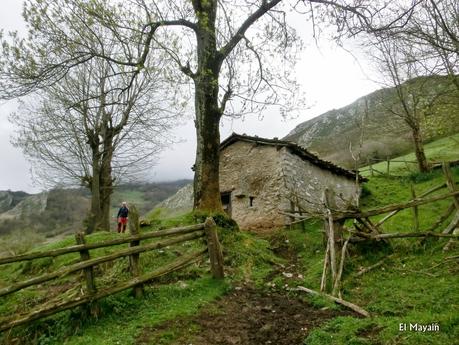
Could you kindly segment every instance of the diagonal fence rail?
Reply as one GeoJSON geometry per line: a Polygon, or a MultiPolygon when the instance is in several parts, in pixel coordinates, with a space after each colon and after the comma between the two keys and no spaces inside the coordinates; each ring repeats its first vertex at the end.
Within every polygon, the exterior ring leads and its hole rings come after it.
{"type": "Polygon", "coordinates": [[[99,311],[96,301],[108,296],[128,289],[133,288],[135,297],[141,297],[143,293],[143,284],[153,279],[181,269],[203,259],[207,254],[210,258],[211,272],[214,278],[219,279],[224,278],[222,249],[218,238],[215,221],[208,217],[204,223],[147,233],[139,234],[137,226],[130,230],[132,235],[124,238],[96,243],[86,244],[83,232],[76,234],[77,245],[53,250],[35,252],[22,255],[0,258],[0,265],[49,257],[53,257],[79,252],[80,256],[79,262],[68,265],[49,273],[44,274],[22,281],[16,282],[0,289],[0,297],[9,295],[29,287],[38,285],[80,271],[84,272],[83,277],[86,288],[81,296],[76,296],[66,300],[56,301],[50,304],[44,304],[25,314],[17,315],[0,319],[0,333],[11,328],[79,306],[87,305],[89,313],[98,315],[99,311]],[[206,248],[192,253],[183,255],[171,262],[150,272],[141,274],[139,254],[163,248],[176,244],[197,240],[201,238],[205,239],[206,248]],[[95,283],[94,267],[103,263],[116,260],[123,257],[129,257],[129,270],[131,274],[131,279],[113,286],[98,290],[95,283]],[[129,248],[121,249],[107,255],[91,258],[90,250],[118,245],[129,243],[129,248]],[[158,242],[142,244],[140,242],[155,238],[167,238],[158,242]]]}

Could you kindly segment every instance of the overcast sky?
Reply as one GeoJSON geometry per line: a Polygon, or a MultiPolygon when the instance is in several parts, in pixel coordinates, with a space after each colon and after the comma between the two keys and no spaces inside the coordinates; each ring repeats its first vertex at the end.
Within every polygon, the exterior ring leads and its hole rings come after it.
{"type": "MultiPolygon", "coordinates": [[[[270,138],[275,137],[281,138],[291,131],[296,125],[329,110],[339,108],[351,103],[358,98],[375,90],[379,87],[366,76],[368,72],[365,61],[359,58],[359,63],[347,52],[326,40],[321,40],[318,47],[312,42],[310,31],[304,20],[296,20],[293,25],[306,43],[306,47],[297,66],[297,77],[307,97],[308,109],[304,110],[299,118],[285,120],[274,110],[267,110],[261,120],[256,116],[249,116],[243,119],[232,120],[226,119],[221,122],[221,136],[222,140],[234,132],[270,138]]],[[[22,190],[30,192],[36,192],[40,190],[40,186],[34,186],[30,174],[30,167],[19,150],[13,147],[9,141],[14,129],[7,119],[8,115],[16,109],[16,101],[0,102],[0,190],[22,190]]],[[[195,133],[193,124],[191,119],[182,126],[175,128],[172,134],[181,141],[163,152],[156,166],[151,169],[151,180],[156,181],[164,181],[185,178],[192,178],[192,172],[190,168],[194,162],[195,148],[195,133]]],[[[23,27],[21,14],[22,0],[1,0],[0,27],[6,31],[19,29],[23,27]]],[[[355,56],[358,52],[354,51],[355,56]]]]}

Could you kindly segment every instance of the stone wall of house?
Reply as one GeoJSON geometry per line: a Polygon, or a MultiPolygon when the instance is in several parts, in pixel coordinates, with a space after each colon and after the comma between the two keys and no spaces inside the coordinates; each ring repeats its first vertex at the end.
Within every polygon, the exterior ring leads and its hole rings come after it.
{"type": "Polygon", "coordinates": [[[253,229],[279,227],[284,225],[284,217],[280,215],[278,211],[283,197],[283,179],[279,152],[276,147],[239,141],[221,150],[220,165],[220,192],[231,192],[231,215],[238,223],[242,229],[253,229]],[[250,203],[252,197],[252,206],[250,203]]]}
{"type": "Polygon", "coordinates": [[[288,148],[284,147],[280,151],[283,170],[283,174],[285,183],[283,206],[284,210],[292,209],[291,201],[298,204],[302,209],[309,210],[316,212],[323,212],[324,208],[323,203],[323,193],[326,188],[332,190],[335,196],[335,201],[337,209],[347,209],[352,205],[356,205],[358,196],[357,189],[355,183],[352,179],[333,173],[331,171],[323,169],[309,162],[290,152],[288,148]]]}

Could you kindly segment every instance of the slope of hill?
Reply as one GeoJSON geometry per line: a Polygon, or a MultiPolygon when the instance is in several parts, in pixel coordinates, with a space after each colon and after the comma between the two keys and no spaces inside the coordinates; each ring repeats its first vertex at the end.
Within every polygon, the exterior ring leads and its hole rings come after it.
{"type": "MultiPolygon", "coordinates": [[[[0,343],[61,344],[75,345],[148,344],[174,345],[185,344],[252,344],[363,345],[368,344],[433,345],[456,344],[459,337],[459,316],[457,312],[459,297],[459,243],[452,245],[448,251],[441,250],[449,239],[394,239],[389,246],[349,244],[343,274],[343,298],[357,304],[371,313],[372,317],[363,318],[347,311],[320,296],[311,297],[295,290],[298,285],[319,290],[324,258],[323,223],[311,220],[302,227],[276,231],[262,239],[254,234],[220,227],[219,234],[224,250],[226,279],[214,280],[207,275],[208,265],[197,265],[145,285],[145,298],[136,300],[126,292],[101,300],[102,316],[96,319],[83,319],[77,311],[66,311],[0,335],[0,343]],[[426,325],[438,324],[440,331],[400,331],[400,323],[426,325]],[[358,272],[371,267],[363,275],[358,272]]],[[[379,176],[369,179],[362,202],[363,209],[407,201],[412,198],[410,185],[419,193],[445,182],[440,169],[427,174],[419,174],[400,166],[396,176],[379,176]]],[[[43,286],[36,290],[24,290],[23,295],[3,297],[0,307],[0,314],[7,315],[41,302],[52,292],[60,294],[76,276],[63,277],[50,288],[43,286]]],[[[20,281],[62,266],[66,262],[74,262],[78,254],[71,257],[55,260],[40,259],[35,263],[0,266],[0,286],[6,286],[11,281],[20,281]]],[[[430,143],[426,151],[428,158],[458,159],[459,139],[457,135],[430,143]]],[[[451,200],[439,200],[432,204],[419,206],[419,230],[426,230],[450,206],[451,200]]],[[[389,219],[381,230],[385,232],[409,232],[413,227],[412,209],[406,209],[389,219]]],[[[113,265],[100,265],[97,270],[99,281],[108,282],[129,276],[129,271],[121,260],[113,265]]],[[[178,245],[142,259],[149,270],[169,258],[181,254],[185,247],[178,245]]],[[[191,213],[184,216],[157,222],[141,231],[154,231],[165,226],[178,226],[196,222],[200,216],[191,213]]],[[[117,238],[121,235],[110,233],[96,233],[88,236],[89,243],[117,238]]],[[[74,244],[74,237],[69,237],[44,248],[53,249],[74,244]]],[[[433,231],[440,232],[451,219],[447,219],[433,231]]],[[[459,168],[452,169],[455,181],[459,181],[459,168]]],[[[108,253],[104,250],[94,253],[94,257],[108,253]]]]}
{"type": "MultiPolygon", "coordinates": [[[[39,233],[47,237],[74,231],[82,228],[82,222],[85,218],[90,204],[90,195],[85,189],[54,189],[49,191],[31,195],[23,192],[0,191],[0,236],[18,231],[29,231],[39,233]]],[[[189,179],[169,182],[157,183],[133,183],[119,186],[115,191],[112,200],[112,212],[113,223],[115,223],[117,210],[122,201],[126,201],[137,206],[142,215],[153,208],[158,203],[174,193],[180,188],[190,182],[189,179]]]]}
{"type": "MultiPolygon", "coordinates": [[[[392,157],[412,150],[411,137],[408,127],[399,117],[393,115],[390,110],[397,101],[394,87],[376,91],[357,100],[353,103],[342,108],[332,110],[300,124],[283,139],[293,141],[309,149],[318,153],[321,157],[335,162],[346,167],[353,168],[353,161],[349,150],[350,144],[356,153],[362,134],[363,138],[362,159],[360,163],[364,163],[367,157],[380,158],[392,157]]],[[[457,90],[452,90],[447,78],[436,76],[437,77],[420,78],[407,82],[417,86],[421,84],[426,99],[433,99],[432,94],[438,95],[437,104],[425,111],[422,125],[425,138],[427,142],[443,136],[459,132],[459,97],[457,90]]]]}

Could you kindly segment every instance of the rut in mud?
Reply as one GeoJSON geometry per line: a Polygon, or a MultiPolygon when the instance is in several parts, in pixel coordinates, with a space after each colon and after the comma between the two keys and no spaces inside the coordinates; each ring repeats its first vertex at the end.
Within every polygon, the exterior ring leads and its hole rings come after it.
{"type": "MultiPolygon", "coordinates": [[[[170,344],[171,338],[174,345],[259,345],[267,344],[284,345],[302,344],[310,331],[334,317],[344,315],[355,315],[346,311],[339,311],[327,309],[323,310],[313,306],[298,295],[293,294],[284,289],[264,290],[255,289],[249,285],[243,285],[235,288],[229,293],[213,303],[204,307],[198,315],[167,322],[157,327],[145,327],[137,340],[136,345],[159,345],[163,343],[170,344]]],[[[296,254],[282,241],[281,245],[274,245],[273,249],[276,254],[288,259],[289,264],[278,269],[267,279],[270,280],[284,271],[293,272],[293,276],[298,276],[296,254]]]]}

